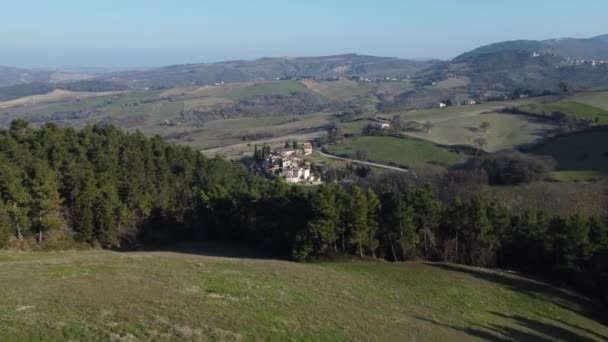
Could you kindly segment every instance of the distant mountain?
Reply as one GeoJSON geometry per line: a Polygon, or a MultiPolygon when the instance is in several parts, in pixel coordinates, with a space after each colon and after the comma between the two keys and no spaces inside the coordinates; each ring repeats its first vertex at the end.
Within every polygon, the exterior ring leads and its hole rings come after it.
{"type": "Polygon", "coordinates": [[[540,41],[532,40],[519,40],[496,43],[480,47],[457,57],[456,60],[469,57],[473,55],[477,55],[507,51],[519,51],[557,54],[565,58],[584,60],[608,60],[608,35],[604,35],[588,39],[566,38],[544,40],[540,41]]]}
{"type": "Polygon", "coordinates": [[[40,83],[48,82],[52,73],[51,71],[46,71],[34,70],[10,67],[0,66],[0,87],[10,86],[15,85],[42,82],[40,83]]]}
{"type": "Polygon", "coordinates": [[[608,87],[608,39],[608,35],[587,39],[562,38],[539,41],[531,40],[521,40],[501,42],[484,46],[463,54],[447,62],[436,64],[416,75],[419,80],[438,82],[451,78],[466,77],[470,82],[465,90],[477,94],[491,92],[507,95],[516,90],[521,90],[538,93],[557,91],[562,80],[577,89],[584,89],[602,87],[608,87]]]}
{"type": "Polygon", "coordinates": [[[94,92],[117,91],[121,91],[129,89],[125,85],[101,80],[80,80],[75,81],[56,83],[47,83],[37,82],[13,84],[14,85],[0,87],[0,101],[7,101],[29,96],[46,94],[58,89],[62,90],[78,92],[94,92]]]}
{"type": "Polygon", "coordinates": [[[597,36],[593,38],[591,39],[607,42],[608,44],[608,34],[606,34],[604,35],[597,36]]]}
{"type": "Polygon", "coordinates": [[[247,61],[242,60],[214,63],[178,65],[148,70],[116,73],[100,76],[105,79],[125,83],[133,87],[169,87],[213,84],[220,82],[236,82],[270,80],[277,78],[309,77],[331,77],[357,75],[368,77],[403,76],[412,75],[436,63],[432,61],[416,61],[387,57],[364,56],[355,54],[342,55],[317,57],[277,58],[265,58],[247,61]]]}
{"type": "Polygon", "coordinates": [[[386,77],[409,78],[414,89],[408,89],[406,93],[387,96],[389,107],[391,103],[401,106],[423,106],[448,97],[475,97],[504,96],[518,90],[528,90],[539,93],[558,90],[560,81],[566,81],[576,89],[608,88],[608,34],[586,39],[568,38],[541,40],[520,40],[501,42],[480,47],[459,56],[450,61],[421,61],[396,58],[347,54],[331,56],[282,58],[268,57],[255,60],[240,60],[211,63],[176,65],[158,68],[104,73],[78,73],[76,69],[69,71],[47,71],[0,67],[0,89],[0,97],[13,98],[22,94],[35,94],[47,92],[51,89],[71,86],[77,89],[120,89],[127,87],[132,89],[181,87],[211,85],[216,83],[249,82],[305,77],[326,78],[357,76],[373,79],[386,77]],[[419,103],[420,98],[427,99],[419,103]],[[83,82],[66,85],[77,81],[83,82]]]}

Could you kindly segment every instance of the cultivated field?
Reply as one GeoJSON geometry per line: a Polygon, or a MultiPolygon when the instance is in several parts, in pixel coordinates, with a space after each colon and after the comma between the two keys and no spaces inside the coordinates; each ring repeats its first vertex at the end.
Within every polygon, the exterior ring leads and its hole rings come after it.
{"type": "Polygon", "coordinates": [[[463,156],[446,148],[440,147],[430,142],[403,138],[388,137],[380,136],[363,136],[345,140],[344,143],[328,146],[328,152],[337,155],[343,155],[354,159],[367,160],[374,162],[386,164],[393,164],[406,167],[421,166],[428,164],[434,165],[449,166],[455,165],[463,160],[463,156]]]}
{"type": "Polygon", "coordinates": [[[305,264],[271,260],[203,256],[196,253],[216,255],[231,248],[226,246],[189,253],[157,252],[120,253],[105,251],[37,253],[0,253],[0,293],[0,339],[16,341],[37,340],[53,341],[80,340],[140,341],[187,340],[191,341],[212,340],[325,340],[332,341],[355,340],[403,341],[426,340],[438,341],[487,340],[493,341],[538,340],[602,341],[608,339],[608,327],[596,321],[603,314],[588,299],[515,275],[446,264],[356,262],[305,264]]]}
{"type": "Polygon", "coordinates": [[[307,89],[301,82],[288,80],[288,81],[267,82],[255,84],[249,87],[241,88],[234,90],[227,95],[228,98],[235,100],[242,99],[250,96],[263,95],[288,95],[292,93],[303,92],[307,91],[307,89]]]}
{"type": "Polygon", "coordinates": [[[350,80],[323,81],[306,80],[302,82],[307,88],[320,94],[325,97],[335,100],[346,101],[358,97],[371,95],[375,90],[375,86],[370,84],[362,83],[356,81],[350,80]]]}
{"type": "Polygon", "coordinates": [[[602,91],[598,92],[587,92],[576,95],[573,100],[577,102],[605,110],[608,110],[608,91],[602,91]]]}

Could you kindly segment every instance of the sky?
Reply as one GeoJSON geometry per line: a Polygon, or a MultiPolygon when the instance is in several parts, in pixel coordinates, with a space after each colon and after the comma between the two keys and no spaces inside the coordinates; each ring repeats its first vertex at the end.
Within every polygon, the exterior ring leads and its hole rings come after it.
{"type": "Polygon", "coordinates": [[[130,68],[239,59],[254,59],[267,56],[313,56],[351,53],[419,59],[437,58],[448,59],[485,44],[512,39],[543,39],[565,37],[588,37],[608,33],[606,19],[608,0],[514,0],[506,1],[484,0],[258,0],[165,0],[115,0],[93,1],[69,0],[0,0],[0,65],[35,68],[99,67],[106,68],[130,68]]]}

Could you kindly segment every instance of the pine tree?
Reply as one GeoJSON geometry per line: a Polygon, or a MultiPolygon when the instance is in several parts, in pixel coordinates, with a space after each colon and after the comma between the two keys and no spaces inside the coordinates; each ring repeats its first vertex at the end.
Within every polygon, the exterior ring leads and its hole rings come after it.
{"type": "Polygon", "coordinates": [[[32,187],[32,213],[38,229],[38,243],[42,243],[44,232],[54,229],[62,227],[65,223],[60,211],[63,201],[59,194],[57,181],[55,173],[42,163],[35,166],[33,174],[31,178],[32,187]]]}
{"type": "Polygon", "coordinates": [[[365,244],[366,248],[371,252],[374,257],[376,256],[375,252],[379,245],[378,237],[379,226],[380,204],[379,198],[375,192],[369,187],[366,194],[367,212],[367,220],[368,238],[365,244]]]}
{"type": "Polygon", "coordinates": [[[8,207],[4,202],[0,201],[0,249],[5,247],[11,235],[11,224],[12,226],[11,218],[9,214],[8,207]]]}
{"type": "Polygon", "coordinates": [[[422,235],[424,243],[424,252],[426,260],[430,260],[431,253],[435,243],[435,230],[439,224],[441,217],[441,203],[432,188],[428,183],[421,187],[413,187],[409,188],[406,197],[406,203],[414,209],[414,219],[420,235],[422,235]]]}
{"type": "Polygon", "coordinates": [[[368,213],[367,200],[365,195],[359,186],[355,185],[350,192],[349,202],[348,202],[345,216],[347,229],[350,231],[350,243],[357,251],[362,258],[364,255],[364,250],[369,240],[369,228],[367,219],[368,213]]]}

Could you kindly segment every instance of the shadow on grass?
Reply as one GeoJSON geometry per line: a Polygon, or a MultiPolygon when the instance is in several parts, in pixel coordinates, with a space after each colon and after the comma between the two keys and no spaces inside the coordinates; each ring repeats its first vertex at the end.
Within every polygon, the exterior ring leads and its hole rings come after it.
{"type": "Polygon", "coordinates": [[[185,242],[166,245],[161,245],[149,244],[119,249],[113,251],[128,253],[133,252],[164,252],[186,254],[215,257],[230,258],[268,259],[282,259],[258,246],[246,244],[215,242],[185,242]]]}
{"type": "Polygon", "coordinates": [[[504,342],[523,341],[582,341],[580,342],[602,341],[606,340],[606,336],[584,329],[567,324],[562,324],[556,320],[553,322],[542,321],[519,315],[505,315],[500,313],[492,312],[490,313],[509,321],[509,325],[490,324],[486,326],[476,325],[468,327],[463,327],[442,323],[421,317],[414,318],[430,323],[462,332],[474,338],[490,341],[504,342]]]}
{"type": "Polygon", "coordinates": [[[520,277],[516,275],[505,275],[489,270],[488,271],[455,265],[434,263],[428,263],[429,266],[435,267],[450,271],[465,273],[480,279],[503,285],[510,289],[527,295],[531,298],[542,298],[551,302],[560,307],[605,325],[607,325],[608,311],[604,306],[593,302],[588,298],[581,295],[546,284],[532,279],[520,277]]]}

